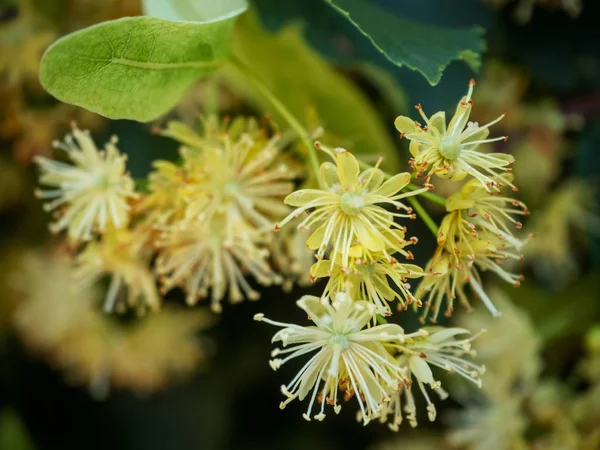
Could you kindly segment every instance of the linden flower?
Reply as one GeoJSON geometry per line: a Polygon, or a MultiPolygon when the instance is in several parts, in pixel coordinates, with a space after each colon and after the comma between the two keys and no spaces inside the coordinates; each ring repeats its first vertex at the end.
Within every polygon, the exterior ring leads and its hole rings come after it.
{"type": "Polygon", "coordinates": [[[295,284],[301,287],[308,287],[311,283],[310,269],[314,262],[314,252],[307,248],[305,235],[293,227],[289,227],[274,235],[273,235],[268,247],[273,265],[283,277],[282,289],[286,292],[290,292],[295,284]]]}
{"type": "Polygon", "coordinates": [[[276,370],[292,359],[316,351],[287,386],[281,386],[282,393],[288,398],[279,405],[283,408],[294,399],[304,400],[312,392],[307,410],[303,417],[309,421],[315,400],[321,403],[320,412],[313,417],[321,421],[325,416],[324,410],[326,402],[332,406],[337,414],[342,407],[338,403],[338,386],[347,386],[347,393],[356,394],[364,425],[381,410],[382,402],[389,400],[388,393],[398,385],[403,378],[403,369],[397,366],[386,349],[386,344],[397,343],[403,340],[403,329],[397,325],[387,324],[364,329],[374,313],[375,307],[372,303],[360,300],[355,302],[347,293],[337,293],[334,300],[305,295],[296,304],[308,314],[314,326],[303,326],[273,321],[260,314],[255,315],[255,320],[284,328],[274,335],[273,342],[280,341],[284,349],[275,349],[272,353],[271,367],[276,370]],[[276,358],[280,355],[285,355],[284,359],[276,358]]]}
{"type": "Polygon", "coordinates": [[[306,230],[318,226],[307,241],[308,248],[317,250],[316,258],[323,258],[329,244],[333,244],[330,261],[336,261],[337,254],[341,254],[341,266],[348,267],[351,247],[358,243],[370,251],[384,251],[389,248],[408,257],[408,253],[403,248],[402,242],[385,233],[389,229],[404,230],[393,220],[397,218],[413,218],[412,209],[401,203],[400,199],[421,193],[425,189],[404,193],[398,193],[410,182],[410,173],[398,174],[385,181],[383,172],[375,166],[360,173],[358,161],[352,154],[343,149],[336,149],[334,154],[323,147],[337,163],[326,162],[321,165],[320,176],[322,189],[304,189],[294,192],[286,197],[284,203],[298,208],[275,226],[275,232],[306,211],[309,214],[298,225],[298,230],[306,230]],[[388,211],[378,204],[388,204],[407,213],[403,214],[388,211]]]}
{"type": "Polygon", "coordinates": [[[54,32],[45,25],[35,14],[34,8],[27,4],[31,2],[19,2],[19,16],[11,21],[8,15],[3,21],[0,30],[0,75],[10,88],[25,82],[37,81],[39,76],[39,69],[41,57],[44,51],[56,37],[54,32]]]}
{"type": "MultiPolygon", "coordinates": [[[[499,239],[505,239],[518,249],[526,243],[515,238],[509,226],[511,224],[519,230],[523,225],[512,216],[517,215],[529,215],[530,211],[521,201],[503,196],[501,192],[490,192],[483,188],[477,180],[471,180],[462,187],[461,191],[448,198],[446,202],[446,209],[450,212],[460,210],[465,212],[469,219],[462,220],[471,231],[471,235],[478,235],[473,226],[498,235],[499,239]]],[[[506,178],[512,180],[512,174],[506,178]]]]}
{"type": "Polygon", "coordinates": [[[473,104],[471,97],[475,82],[471,79],[467,96],[462,98],[453,117],[446,127],[445,112],[438,112],[429,118],[424,113],[420,104],[416,107],[425,122],[425,127],[405,116],[399,116],[395,121],[395,126],[402,135],[411,141],[410,151],[414,158],[410,163],[418,176],[426,172],[427,183],[433,174],[456,181],[462,180],[468,175],[474,177],[486,190],[499,189],[506,183],[516,189],[510,180],[498,172],[506,172],[515,161],[511,155],[499,153],[487,154],[476,150],[480,145],[504,140],[508,137],[487,139],[490,127],[504,118],[505,114],[483,126],[475,122],[468,122],[473,104]]]}
{"type": "MultiPolygon", "coordinates": [[[[507,395],[499,401],[483,406],[472,406],[464,410],[454,412],[452,421],[457,425],[448,436],[449,440],[454,446],[476,450],[489,450],[526,449],[531,448],[523,437],[528,425],[528,420],[523,413],[521,400],[512,395],[507,395]]],[[[544,446],[542,448],[549,448],[544,446]]]]}
{"type": "Polygon", "coordinates": [[[397,364],[407,372],[407,380],[401,385],[382,411],[380,417],[380,422],[389,422],[388,426],[394,431],[398,431],[399,427],[403,420],[402,411],[413,428],[417,426],[416,405],[412,391],[413,379],[417,384],[426,402],[429,421],[434,421],[437,415],[437,411],[428,394],[425,386],[428,385],[443,400],[448,397],[448,393],[441,387],[441,383],[435,380],[430,366],[435,366],[451,373],[456,373],[481,387],[480,375],[485,371],[484,367],[476,365],[465,358],[474,356],[475,352],[471,350],[471,342],[482,333],[466,338],[456,338],[460,335],[471,334],[467,330],[459,328],[450,328],[437,327],[421,329],[414,333],[405,336],[406,342],[399,346],[401,352],[397,357],[397,364]]]}
{"type": "Polygon", "coordinates": [[[150,192],[143,197],[135,209],[136,213],[147,213],[145,221],[155,227],[164,226],[183,219],[187,203],[185,201],[187,193],[186,188],[189,181],[188,176],[185,169],[171,162],[159,160],[152,163],[154,169],[148,176],[148,188],[150,192]]]}
{"type": "Polygon", "coordinates": [[[148,307],[156,312],[160,307],[161,300],[157,290],[153,274],[149,267],[151,256],[147,249],[149,235],[143,230],[111,230],[104,235],[100,241],[89,243],[77,257],[75,264],[75,274],[81,286],[91,286],[98,282],[105,276],[110,276],[111,280],[104,301],[104,311],[108,313],[116,310],[122,313],[126,308],[137,307],[141,313],[148,307]]]}
{"type": "Polygon", "coordinates": [[[478,339],[475,345],[479,359],[486,364],[486,373],[484,379],[484,388],[488,397],[499,400],[518,387],[518,392],[530,392],[537,382],[542,367],[541,354],[541,341],[530,318],[527,313],[512,302],[505,293],[498,288],[493,288],[489,290],[490,296],[503,312],[502,317],[498,319],[491,317],[483,311],[476,311],[471,314],[463,314],[459,316],[459,323],[467,328],[479,326],[484,326],[489,332],[478,339]],[[516,347],[519,351],[515,352],[516,347]]]}
{"type": "Polygon", "coordinates": [[[526,257],[533,260],[533,269],[545,282],[550,283],[555,287],[564,285],[575,278],[579,269],[577,260],[574,255],[574,234],[576,239],[585,243],[585,236],[596,233],[600,226],[600,217],[595,206],[597,197],[595,189],[583,180],[575,179],[568,182],[558,188],[555,192],[551,193],[546,204],[533,219],[528,229],[535,233],[536,238],[531,241],[524,251],[526,257]]]}
{"type": "Polygon", "coordinates": [[[449,251],[443,246],[439,246],[425,269],[429,275],[425,276],[417,292],[417,297],[422,299],[426,296],[422,319],[426,318],[431,311],[434,315],[430,320],[435,322],[441,305],[445,298],[447,305],[446,315],[451,315],[454,310],[454,301],[457,297],[466,309],[471,310],[470,303],[463,287],[468,283],[471,288],[484,303],[488,310],[496,317],[501,315],[482,286],[480,271],[492,271],[505,281],[518,288],[523,278],[523,275],[510,273],[502,267],[502,262],[509,259],[521,260],[522,256],[514,251],[510,243],[489,233],[481,233],[478,238],[473,238],[452,244],[453,253],[449,251]]]}
{"type": "Polygon", "coordinates": [[[260,296],[259,292],[252,288],[245,278],[246,273],[250,275],[259,283],[264,286],[281,283],[281,277],[273,271],[267,262],[268,250],[258,246],[264,243],[265,237],[256,230],[249,229],[247,224],[240,222],[226,228],[222,217],[217,217],[206,226],[198,223],[191,223],[184,227],[178,226],[167,229],[157,244],[159,253],[156,263],[156,270],[165,292],[178,285],[186,291],[186,300],[189,305],[193,305],[200,299],[207,297],[211,289],[211,309],[219,313],[222,309],[220,303],[228,290],[230,303],[240,303],[245,297],[251,300],[257,300],[260,296]]]}
{"type": "Polygon", "coordinates": [[[184,167],[193,181],[188,185],[189,197],[186,213],[186,220],[209,220],[218,212],[225,215],[227,222],[247,220],[257,227],[267,229],[271,227],[273,221],[288,214],[290,209],[281,204],[283,197],[292,191],[294,186],[292,180],[298,176],[298,172],[282,161],[279,145],[280,135],[266,138],[266,131],[258,129],[255,121],[238,118],[226,129],[220,130],[213,119],[205,122],[205,136],[200,136],[180,122],[170,123],[164,134],[177,140],[186,146],[181,150],[184,161],[184,167]]]}
{"type": "Polygon", "coordinates": [[[205,310],[186,311],[167,308],[156,314],[150,314],[132,324],[123,324],[106,315],[99,314],[97,309],[98,291],[93,287],[73,289],[76,278],[73,273],[72,261],[59,255],[29,254],[23,261],[14,275],[20,301],[13,318],[16,331],[27,347],[46,358],[49,363],[65,372],[66,378],[72,383],[87,384],[95,398],[105,398],[111,387],[149,393],[165,387],[173,380],[189,375],[211,355],[205,338],[200,337],[199,331],[206,328],[214,322],[211,314],[205,310]]]}
{"type": "Polygon", "coordinates": [[[465,338],[458,338],[459,335],[471,334],[468,330],[457,328],[430,327],[421,329],[416,332],[406,336],[406,342],[400,346],[401,352],[397,358],[399,366],[406,369],[408,375],[408,381],[398,389],[391,401],[383,411],[380,419],[383,423],[391,418],[390,428],[396,432],[402,421],[402,412],[403,408],[411,427],[417,427],[416,408],[414,398],[411,392],[413,378],[426,401],[429,421],[435,421],[437,413],[435,406],[431,401],[425,387],[426,384],[435,391],[442,400],[448,397],[447,392],[441,388],[441,383],[434,379],[431,366],[435,366],[451,373],[455,373],[481,387],[480,375],[485,371],[484,367],[475,364],[465,358],[474,356],[475,352],[471,350],[471,342],[477,338],[481,333],[465,338]],[[405,405],[402,409],[401,400],[402,393],[405,398],[405,405]]]}
{"type": "Polygon", "coordinates": [[[349,266],[345,269],[341,264],[341,255],[337,257],[332,270],[330,260],[320,260],[311,267],[310,273],[313,280],[317,278],[330,277],[322,297],[327,297],[339,292],[350,292],[356,297],[368,299],[375,305],[374,315],[391,316],[391,310],[389,303],[397,299],[399,309],[404,309],[414,301],[417,301],[410,291],[410,285],[407,281],[408,278],[418,278],[424,275],[423,269],[415,265],[400,263],[394,258],[389,259],[381,252],[371,252],[358,245],[351,248],[349,266]]]}
{"type": "Polygon", "coordinates": [[[39,198],[54,199],[43,206],[47,212],[62,206],[58,220],[50,226],[52,233],[67,229],[69,238],[74,241],[87,240],[91,239],[93,230],[103,232],[109,227],[121,228],[128,223],[130,207],[127,202],[128,198],[135,198],[134,184],[130,176],[125,171],[126,156],[120,154],[116,146],[117,138],[113,137],[105,146],[104,151],[98,151],[88,131],[81,131],[74,124],[72,134],[66,136],[64,143],[55,142],[54,147],[64,150],[74,165],[70,165],[39,156],[35,158],[41,169],[40,183],[55,187],[55,189],[45,191],[37,190],[36,194],[39,198]]]}

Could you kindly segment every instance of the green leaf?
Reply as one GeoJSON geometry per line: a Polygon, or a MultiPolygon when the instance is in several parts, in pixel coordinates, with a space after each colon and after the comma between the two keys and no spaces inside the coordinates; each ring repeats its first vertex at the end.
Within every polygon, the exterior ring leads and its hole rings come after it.
{"type": "Polygon", "coordinates": [[[143,9],[145,14],[153,17],[175,21],[190,21],[207,23],[219,20],[223,20],[237,16],[247,10],[248,5],[246,0],[143,0],[143,9]]]}
{"type": "MultiPolygon", "coordinates": [[[[234,32],[233,54],[240,59],[307,129],[312,132],[319,125],[323,126],[326,134],[319,138],[324,144],[340,146],[357,153],[371,157],[368,162],[374,163],[378,156],[384,156],[384,165],[387,170],[396,170],[399,165],[398,152],[392,139],[395,132],[392,123],[383,124],[380,116],[367,96],[346,77],[340,74],[317,53],[309,47],[303,38],[299,26],[290,26],[275,34],[264,31],[254,14],[247,13],[241,18],[234,32]]],[[[285,127],[286,122],[254,88],[234,66],[227,66],[222,72],[230,88],[249,99],[262,111],[270,113],[279,126],[285,127]]]]}
{"type": "Polygon", "coordinates": [[[399,66],[406,66],[410,69],[420,71],[433,86],[440,81],[443,71],[448,64],[454,60],[463,60],[476,72],[480,64],[479,54],[485,50],[486,46],[483,37],[484,30],[480,27],[460,28],[451,28],[428,25],[396,16],[376,6],[370,4],[365,0],[326,0],[333,8],[343,15],[390,61],[399,66]]]}
{"type": "Polygon", "coordinates": [[[80,106],[112,119],[131,119],[141,121],[152,121],[173,107],[192,83],[221,66],[230,49],[230,40],[234,19],[204,24],[174,22],[148,17],[134,17],[105,22],[65,36],[49,47],[43,57],[40,70],[40,80],[44,88],[59,100],[80,106]]]}
{"type": "Polygon", "coordinates": [[[586,332],[591,325],[597,320],[600,312],[600,306],[597,301],[599,285],[596,277],[589,275],[578,280],[571,286],[556,292],[550,292],[531,282],[524,281],[520,287],[512,292],[511,296],[515,303],[527,310],[534,320],[538,334],[544,339],[548,341],[564,338],[570,336],[578,336],[586,332]]]}

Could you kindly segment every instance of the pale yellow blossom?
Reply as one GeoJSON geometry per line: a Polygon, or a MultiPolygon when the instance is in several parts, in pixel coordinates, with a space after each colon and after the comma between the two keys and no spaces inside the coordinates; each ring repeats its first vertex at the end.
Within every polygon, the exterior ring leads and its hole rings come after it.
{"type": "Polygon", "coordinates": [[[90,240],[95,232],[104,232],[108,227],[121,228],[128,224],[130,217],[130,207],[128,200],[136,197],[133,180],[125,170],[126,156],[120,154],[116,146],[117,138],[113,137],[105,146],[103,151],[98,150],[88,131],[81,131],[74,124],[72,134],[68,134],[63,143],[55,142],[55,147],[65,151],[73,165],[39,156],[34,159],[41,168],[40,183],[55,188],[51,190],[37,190],[36,195],[42,199],[53,200],[43,205],[46,211],[58,210],[58,220],[50,226],[51,231],[57,232],[67,229],[69,238],[73,241],[90,240]]]}
{"type": "Polygon", "coordinates": [[[332,405],[336,414],[341,408],[338,399],[339,386],[343,385],[348,393],[354,394],[359,405],[364,425],[377,415],[383,404],[402,379],[404,370],[397,365],[386,349],[385,345],[403,340],[403,329],[397,325],[387,324],[364,329],[373,315],[375,307],[372,303],[352,298],[344,292],[336,294],[334,299],[304,296],[297,303],[308,315],[314,325],[304,326],[273,321],[260,314],[255,315],[255,319],[282,328],[273,338],[273,342],[280,341],[284,349],[275,349],[272,353],[271,367],[276,370],[286,363],[300,356],[313,354],[289,384],[281,387],[282,393],[288,398],[279,405],[283,408],[294,399],[302,400],[310,395],[308,408],[303,417],[307,420],[311,419],[312,409],[317,399],[321,407],[319,413],[312,417],[318,420],[325,419],[325,403],[332,405]]]}

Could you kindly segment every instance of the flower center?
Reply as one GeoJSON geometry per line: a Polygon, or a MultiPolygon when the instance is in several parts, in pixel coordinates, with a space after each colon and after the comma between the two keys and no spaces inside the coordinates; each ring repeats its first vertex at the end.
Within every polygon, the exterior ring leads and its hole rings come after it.
{"type": "Polygon", "coordinates": [[[110,172],[103,170],[97,171],[93,174],[92,183],[97,187],[101,189],[109,189],[113,187],[114,183],[110,176],[110,172]]]}
{"type": "Polygon", "coordinates": [[[348,192],[343,194],[340,201],[340,206],[342,210],[345,214],[353,216],[359,213],[360,209],[365,205],[363,196],[355,193],[348,192]]]}
{"type": "Polygon", "coordinates": [[[460,154],[461,149],[461,145],[456,142],[455,138],[450,137],[446,137],[441,140],[439,147],[439,152],[444,159],[450,160],[454,160],[458,158],[460,154]]]}
{"type": "Polygon", "coordinates": [[[335,334],[337,335],[333,335],[330,339],[330,343],[335,346],[339,346],[342,350],[346,349],[349,347],[349,343],[347,338],[345,335],[339,334],[335,334]]]}
{"type": "Polygon", "coordinates": [[[239,186],[236,180],[231,180],[226,183],[223,187],[223,192],[224,196],[228,199],[235,196],[239,189],[239,186]]]}
{"type": "Polygon", "coordinates": [[[375,268],[373,264],[358,264],[355,266],[361,277],[362,278],[364,278],[369,277],[375,274],[375,268]]]}

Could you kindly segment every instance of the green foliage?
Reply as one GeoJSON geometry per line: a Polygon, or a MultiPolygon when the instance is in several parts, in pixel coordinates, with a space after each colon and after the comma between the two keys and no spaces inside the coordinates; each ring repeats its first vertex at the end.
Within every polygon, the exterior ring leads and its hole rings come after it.
{"type": "Polygon", "coordinates": [[[174,106],[193,82],[214,70],[222,64],[230,49],[230,37],[234,19],[230,19],[204,24],[173,22],[147,17],[134,17],[105,22],[68,35],[54,43],[45,53],[40,67],[40,80],[44,88],[61,101],[78,105],[112,119],[131,119],[150,122],[174,106]]]}
{"type": "Polygon", "coordinates": [[[237,16],[242,13],[248,8],[247,0],[143,0],[143,7],[145,14],[150,16],[168,20],[179,21],[209,22],[221,20],[237,16]]]}
{"type": "Polygon", "coordinates": [[[474,71],[478,70],[480,63],[479,54],[484,51],[486,47],[482,36],[484,30],[478,27],[464,28],[450,28],[426,25],[418,22],[395,16],[376,6],[370,4],[365,0],[326,0],[333,8],[343,15],[390,61],[398,66],[406,66],[423,74],[433,86],[441,80],[443,69],[454,60],[464,60],[474,71]]]}
{"type": "MultiPolygon", "coordinates": [[[[396,149],[391,138],[392,123],[387,130],[372,103],[352,82],[337,72],[321,57],[307,45],[301,34],[301,29],[296,26],[287,27],[277,34],[269,33],[262,28],[254,15],[246,14],[240,20],[234,34],[233,53],[249,67],[263,83],[307,129],[313,130],[317,124],[322,125],[328,134],[322,138],[326,143],[342,146],[356,153],[373,157],[384,156],[384,166],[391,170],[397,169],[399,162],[396,149]]],[[[270,113],[279,124],[286,123],[280,115],[272,109],[267,101],[255,91],[246,78],[233,67],[227,67],[224,74],[233,89],[240,90],[262,110],[270,113]]]]}
{"type": "Polygon", "coordinates": [[[10,409],[4,409],[0,415],[0,449],[23,450],[34,450],[35,446],[29,437],[25,428],[20,418],[14,410],[10,409]]]}
{"type": "Polygon", "coordinates": [[[598,279],[593,276],[588,276],[581,279],[571,286],[557,292],[548,292],[530,282],[524,282],[519,288],[511,292],[511,296],[516,304],[526,309],[531,315],[534,321],[537,332],[546,342],[571,336],[579,336],[587,331],[597,318],[600,311],[600,305],[598,305],[598,279]]]}

